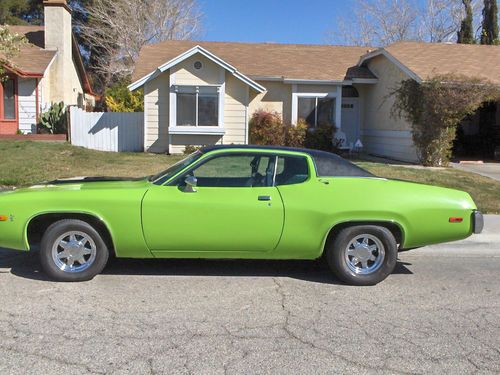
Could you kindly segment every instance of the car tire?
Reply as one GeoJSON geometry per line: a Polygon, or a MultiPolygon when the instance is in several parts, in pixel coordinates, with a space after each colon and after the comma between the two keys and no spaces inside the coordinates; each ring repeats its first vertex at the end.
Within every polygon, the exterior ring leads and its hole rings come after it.
{"type": "Polygon", "coordinates": [[[397,259],[397,243],[393,234],[385,227],[370,225],[346,227],[327,243],[326,253],[326,257],[329,267],[337,278],[350,285],[363,286],[374,285],[382,281],[392,273],[396,265],[397,259]]]}
{"type": "Polygon", "coordinates": [[[43,235],[40,247],[40,260],[42,268],[48,277],[56,281],[64,281],[71,282],[91,280],[95,276],[102,272],[107,263],[109,256],[109,251],[99,232],[88,223],[80,220],[70,219],[65,219],[56,222],[49,226],[43,235]]]}

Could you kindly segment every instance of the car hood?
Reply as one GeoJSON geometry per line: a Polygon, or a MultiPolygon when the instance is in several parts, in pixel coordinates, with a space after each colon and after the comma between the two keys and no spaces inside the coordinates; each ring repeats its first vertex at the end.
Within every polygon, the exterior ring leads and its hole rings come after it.
{"type": "Polygon", "coordinates": [[[126,181],[138,181],[145,180],[144,176],[139,178],[119,177],[99,176],[87,176],[85,177],[75,177],[62,179],[58,179],[51,181],[43,183],[42,185],[50,185],[73,184],[78,183],[99,182],[103,182],[126,181]]]}
{"type": "Polygon", "coordinates": [[[144,187],[147,188],[150,183],[146,177],[136,178],[110,177],[102,177],[79,177],[63,179],[59,179],[38,184],[23,188],[2,191],[0,194],[4,196],[8,195],[55,191],[73,191],[86,190],[135,189],[144,187]]]}

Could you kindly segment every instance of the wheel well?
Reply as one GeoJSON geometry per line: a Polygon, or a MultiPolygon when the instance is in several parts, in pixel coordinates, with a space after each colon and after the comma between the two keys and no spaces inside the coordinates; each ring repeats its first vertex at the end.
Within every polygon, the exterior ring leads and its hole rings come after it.
{"type": "Polygon", "coordinates": [[[114,247],[111,235],[105,223],[98,218],[90,214],[74,213],[50,213],[46,214],[42,214],[33,218],[29,223],[27,229],[27,236],[29,248],[37,247],[40,243],[43,235],[49,226],[60,220],[67,219],[74,219],[83,221],[89,224],[98,231],[105,243],[111,253],[114,254],[114,247]]]}
{"type": "Polygon", "coordinates": [[[330,232],[328,233],[327,240],[325,246],[336,237],[337,234],[343,229],[348,227],[364,225],[372,225],[379,226],[383,227],[387,229],[392,233],[395,238],[399,248],[401,248],[404,239],[404,235],[403,231],[399,225],[393,222],[366,221],[352,221],[340,223],[331,228],[330,232]]]}

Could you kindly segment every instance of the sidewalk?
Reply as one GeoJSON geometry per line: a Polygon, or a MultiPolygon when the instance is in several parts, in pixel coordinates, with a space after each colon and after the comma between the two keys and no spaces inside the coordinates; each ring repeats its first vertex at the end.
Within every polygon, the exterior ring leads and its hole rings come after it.
{"type": "Polygon", "coordinates": [[[466,164],[452,163],[450,164],[453,168],[465,171],[474,173],[494,179],[500,182],[500,163],[494,163],[472,164],[466,164]]]}

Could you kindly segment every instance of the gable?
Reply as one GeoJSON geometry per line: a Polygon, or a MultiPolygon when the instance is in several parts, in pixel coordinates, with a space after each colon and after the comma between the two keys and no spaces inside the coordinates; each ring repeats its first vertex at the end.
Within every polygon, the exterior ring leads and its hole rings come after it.
{"type": "Polygon", "coordinates": [[[418,81],[427,80],[437,75],[461,75],[470,78],[479,78],[500,85],[500,47],[496,46],[438,43],[410,42],[398,42],[387,47],[379,49],[362,56],[358,64],[364,67],[369,60],[377,56],[383,55],[395,64],[410,77],[418,81]]]}
{"type": "Polygon", "coordinates": [[[189,50],[184,52],[161,65],[157,67],[152,71],[134,82],[127,87],[131,90],[134,90],[142,86],[149,81],[155,78],[162,73],[174,67],[195,55],[203,56],[205,58],[218,65],[230,73],[235,77],[254,89],[258,92],[264,92],[265,88],[240,72],[234,67],[215,55],[203,48],[197,45],[189,50]]]}

